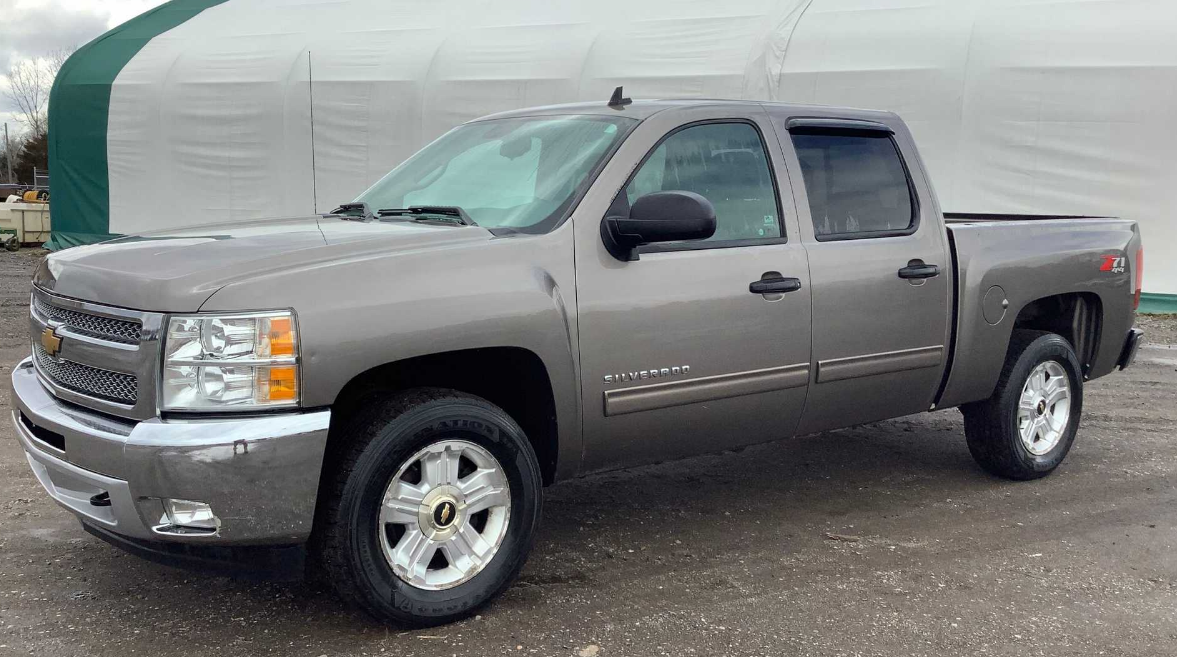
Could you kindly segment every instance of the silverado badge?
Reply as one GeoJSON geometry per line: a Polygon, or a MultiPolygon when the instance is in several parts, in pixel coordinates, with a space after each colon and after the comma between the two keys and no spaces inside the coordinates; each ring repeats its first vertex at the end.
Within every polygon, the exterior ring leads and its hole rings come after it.
{"type": "Polygon", "coordinates": [[[621,383],[645,379],[663,377],[676,376],[690,374],[691,367],[687,365],[665,368],[658,368],[613,374],[604,375],[604,384],[621,383]]]}

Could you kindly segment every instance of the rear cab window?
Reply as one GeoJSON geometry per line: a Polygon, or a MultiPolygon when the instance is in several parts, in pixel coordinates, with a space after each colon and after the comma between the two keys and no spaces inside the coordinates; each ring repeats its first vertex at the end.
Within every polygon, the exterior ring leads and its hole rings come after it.
{"type": "Polygon", "coordinates": [[[802,129],[791,131],[791,140],[800,163],[816,239],[820,241],[900,236],[913,233],[917,229],[918,205],[911,180],[897,145],[889,132],[864,130],[802,129]]]}

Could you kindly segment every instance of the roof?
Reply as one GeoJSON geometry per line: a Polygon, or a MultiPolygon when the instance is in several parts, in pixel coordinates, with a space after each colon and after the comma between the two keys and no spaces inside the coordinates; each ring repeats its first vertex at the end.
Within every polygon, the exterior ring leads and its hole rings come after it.
{"type": "Polygon", "coordinates": [[[836,116],[842,118],[849,118],[875,120],[894,119],[897,114],[887,111],[811,104],[772,102],[751,100],[702,98],[688,99],[635,99],[629,104],[619,107],[609,106],[606,101],[569,103],[523,108],[501,112],[479,117],[476,121],[517,117],[569,115],[595,115],[622,116],[642,120],[666,110],[699,107],[736,107],[759,106],[774,114],[783,114],[791,116],[836,116]]]}
{"type": "Polygon", "coordinates": [[[755,105],[759,103],[752,101],[708,99],[635,99],[629,104],[618,107],[608,106],[607,99],[599,102],[582,102],[558,104],[516,109],[497,113],[482,117],[477,120],[550,115],[598,115],[621,116],[642,120],[662,111],[675,108],[726,105],[755,105]]]}

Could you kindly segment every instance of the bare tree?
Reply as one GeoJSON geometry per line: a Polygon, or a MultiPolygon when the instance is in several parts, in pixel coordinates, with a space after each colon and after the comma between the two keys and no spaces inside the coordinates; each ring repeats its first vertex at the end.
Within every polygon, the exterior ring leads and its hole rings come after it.
{"type": "MultiPolygon", "coordinates": [[[[8,183],[16,183],[15,170],[19,168],[19,155],[24,147],[25,140],[23,135],[11,134],[9,137],[6,148],[4,143],[0,141],[0,178],[8,183]]],[[[4,138],[4,134],[0,134],[0,139],[4,138]]]]}
{"type": "Polygon", "coordinates": [[[65,63],[77,50],[76,46],[55,49],[49,52],[44,59],[45,59],[49,71],[54,79],[65,63]]]}
{"type": "Polygon", "coordinates": [[[49,85],[46,80],[46,72],[40,61],[27,59],[13,63],[7,75],[9,87],[5,94],[19,112],[18,120],[33,134],[39,134],[46,131],[48,96],[49,85]]]}
{"type": "Polygon", "coordinates": [[[48,129],[48,103],[53,81],[63,65],[76,48],[67,48],[52,51],[45,56],[34,59],[25,59],[13,63],[7,75],[9,87],[5,94],[20,114],[19,120],[33,137],[45,134],[48,129]]]}

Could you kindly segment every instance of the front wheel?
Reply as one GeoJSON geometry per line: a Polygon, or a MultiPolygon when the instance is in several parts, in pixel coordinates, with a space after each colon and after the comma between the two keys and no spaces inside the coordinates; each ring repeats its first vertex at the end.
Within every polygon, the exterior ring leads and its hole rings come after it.
{"type": "Polygon", "coordinates": [[[336,467],[335,479],[324,491],[317,531],[320,565],[337,591],[380,619],[419,626],[436,625],[463,617],[501,593],[519,573],[531,547],[540,512],[541,480],[537,459],[522,429],[504,411],[481,399],[442,389],[404,392],[370,409],[347,428],[348,452],[336,467]]]}
{"type": "Polygon", "coordinates": [[[968,447],[976,462],[992,474],[1016,480],[1029,480],[1046,476],[1064,460],[1074,441],[1082,411],[1082,379],[1079,363],[1069,343],[1059,335],[1040,331],[1019,330],[1014,333],[1002,372],[993,395],[988,400],[962,406],[968,447]]]}

